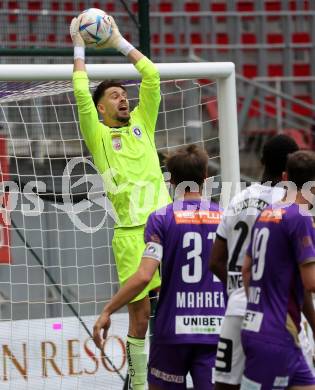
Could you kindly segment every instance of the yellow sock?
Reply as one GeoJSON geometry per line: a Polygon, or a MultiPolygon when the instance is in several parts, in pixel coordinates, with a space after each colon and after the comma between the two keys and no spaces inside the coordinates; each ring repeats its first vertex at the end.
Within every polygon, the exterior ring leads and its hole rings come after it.
{"type": "Polygon", "coordinates": [[[145,351],[145,339],[135,338],[136,337],[127,336],[126,348],[128,365],[128,370],[132,385],[133,390],[144,390],[145,388],[147,372],[147,357],[145,351]]]}

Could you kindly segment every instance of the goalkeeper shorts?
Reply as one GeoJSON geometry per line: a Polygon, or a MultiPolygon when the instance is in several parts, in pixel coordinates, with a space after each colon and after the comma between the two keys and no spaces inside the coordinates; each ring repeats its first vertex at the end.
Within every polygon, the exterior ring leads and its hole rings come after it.
{"type": "MultiPolygon", "coordinates": [[[[145,225],[129,228],[118,228],[114,230],[114,236],[112,241],[112,245],[116,264],[119,282],[121,286],[137,271],[139,265],[145,248],[144,237],[144,231],[145,225]]],[[[160,286],[161,282],[158,270],[157,269],[151,281],[143,291],[138,296],[134,298],[132,302],[138,301],[147,296],[150,291],[160,286]]]]}

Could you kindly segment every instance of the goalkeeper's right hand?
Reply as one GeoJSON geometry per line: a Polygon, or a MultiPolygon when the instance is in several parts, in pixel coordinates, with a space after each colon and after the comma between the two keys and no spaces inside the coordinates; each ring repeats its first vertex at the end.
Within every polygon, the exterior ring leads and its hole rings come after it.
{"type": "Polygon", "coordinates": [[[81,20],[78,18],[73,18],[70,25],[70,33],[74,48],[75,47],[85,47],[85,44],[83,39],[80,34],[79,29],[81,20]]]}

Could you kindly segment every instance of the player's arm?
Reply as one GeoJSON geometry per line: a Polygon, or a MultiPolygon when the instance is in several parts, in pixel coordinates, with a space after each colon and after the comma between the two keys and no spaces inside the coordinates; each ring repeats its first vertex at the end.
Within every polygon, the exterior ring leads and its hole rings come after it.
{"type": "Polygon", "coordinates": [[[99,121],[98,114],[93,101],[89,88],[89,82],[85,65],[85,44],[79,32],[80,18],[73,18],[70,27],[70,34],[73,42],[74,50],[73,82],[74,91],[79,115],[80,128],[88,148],[93,155],[94,151],[101,145],[101,135],[99,131],[99,121]]]}
{"type": "Polygon", "coordinates": [[[93,329],[93,338],[96,344],[100,349],[102,346],[103,340],[106,339],[107,333],[110,326],[110,315],[131,301],[145,288],[152,278],[159,265],[163,255],[163,247],[160,238],[162,235],[161,230],[164,226],[163,221],[158,220],[160,216],[155,216],[154,213],[149,216],[145,232],[145,238],[146,246],[138,269],[136,273],[128,279],[126,283],[117,293],[104,308],[102,313],[96,322],[93,329]]]}
{"type": "Polygon", "coordinates": [[[210,257],[209,264],[210,271],[218,277],[225,286],[227,283],[227,275],[228,253],[227,242],[224,238],[217,234],[211,253],[210,257]]]}
{"type": "Polygon", "coordinates": [[[246,253],[244,260],[242,268],[242,275],[243,283],[245,290],[247,296],[248,294],[248,290],[250,282],[251,273],[252,257],[247,254],[246,253]]]}
{"type": "Polygon", "coordinates": [[[136,58],[140,59],[136,62],[132,61],[134,62],[136,68],[142,76],[142,80],[140,85],[139,96],[139,103],[133,113],[138,114],[144,119],[146,128],[149,134],[153,135],[155,130],[156,123],[158,115],[161,98],[160,91],[160,76],[157,68],[155,64],[151,62],[148,58],[142,55],[142,58],[140,55],[141,53],[136,50],[134,50],[129,54],[136,58]]]}
{"type": "Polygon", "coordinates": [[[93,327],[93,338],[95,343],[98,348],[102,349],[103,341],[106,339],[108,330],[110,326],[110,316],[122,307],[126,305],[142,291],[151,280],[155,272],[159,265],[159,261],[155,259],[143,256],[137,272],[129,278],[127,282],[119,290],[105,306],[101,314],[93,327]]]}
{"type": "Polygon", "coordinates": [[[315,257],[312,262],[306,263],[303,264],[299,266],[301,277],[305,290],[309,292],[315,292],[315,257]]]}
{"type": "Polygon", "coordinates": [[[154,132],[161,98],[160,93],[160,76],[157,68],[153,63],[131,44],[126,39],[122,37],[113,18],[111,17],[112,22],[113,38],[106,42],[105,47],[110,47],[115,48],[127,57],[135,66],[142,77],[139,94],[139,103],[134,111],[134,115],[139,115],[141,119],[144,118],[146,130],[152,135],[154,132]]]}
{"type": "Polygon", "coordinates": [[[315,292],[315,237],[312,218],[309,216],[298,214],[293,222],[289,221],[285,226],[289,233],[290,240],[292,243],[296,260],[298,264],[303,285],[305,290],[309,292],[315,292]]]}
{"type": "Polygon", "coordinates": [[[113,48],[120,52],[124,55],[134,64],[136,68],[142,76],[142,81],[140,86],[139,99],[139,103],[135,110],[133,111],[135,115],[139,114],[140,117],[144,119],[147,132],[154,133],[161,98],[160,95],[160,78],[159,73],[155,65],[121,35],[117,25],[113,17],[111,17],[112,33],[110,38],[98,48],[113,48]]]}
{"type": "Polygon", "coordinates": [[[308,291],[305,291],[304,294],[304,300],[303,304],[302,311],[308,323],[312,330],[313,336],[314,339],[315,331],[315,313],[313,301],[312,293],[308,291]]]}

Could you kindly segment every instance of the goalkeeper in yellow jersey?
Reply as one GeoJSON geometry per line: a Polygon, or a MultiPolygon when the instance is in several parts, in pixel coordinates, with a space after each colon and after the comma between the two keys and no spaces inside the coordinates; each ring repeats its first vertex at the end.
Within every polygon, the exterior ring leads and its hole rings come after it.
{"type": "MultiPolygon", "coordinates": [[[[73,18],[70,28],[70,32],[74,46],[74,61],[73,80],[74,92],[78,109],[80,126],[84,139],[98,169],[104,179],[106,193],[113,205],[118,217],[116,222],[112,244],[120,283],[122,285],[136,272],[144,250],[144,229],[149,213],[171,202],[160,167],[154,139],[154,134],[160,101],[160,80],[158,71],[153,63],[121,36],[121,35],[112,17],[112,35],[103,47],[117,49],[131,61],[142,76],[139,95],[139,105],[130,113],[127,93],[124,87],[118,84],[104,81],[96,89],[92,98],[89,89],[89,82],[85,67],[84,42],[79,33],[80,20],[73,18]],[[101,115],[102,122],[98,121],[101,115]]],[[[146,378],[146,356],[144,350],[144,344],[150,312],[149,291],[160,286],[160,277],[157,272],[152,281],[144,291],[128,304],[129,322],[127,345],[129,372],[134,390],[144,389],[146,378]]],[[[102,323],[98,320],[94,326],[102,328],[102,323]]]]}

